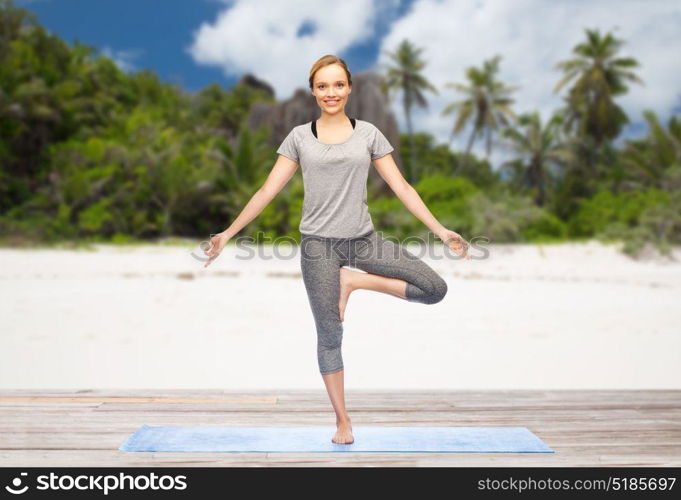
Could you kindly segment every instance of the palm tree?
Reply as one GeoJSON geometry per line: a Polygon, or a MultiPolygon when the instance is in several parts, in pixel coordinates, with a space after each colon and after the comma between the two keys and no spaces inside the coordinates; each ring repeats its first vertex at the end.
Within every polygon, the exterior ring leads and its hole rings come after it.
{"type": "Polygon", "coordinates": [[[469,84],[449,82],[444,85],[466,94],[467,98],[450,104],[443,110],[442,114],[446,115],[459,112],[450,136],[450,144],[454,135],[460,133],[472,119],[473,122],[471,135],[466,148],[466,155],[470,154],[470,150],[477,135],[486,133],[486,154],[488,159],[491,152],[492,133],[502,125],[507,126],[511,118],[516,118],[510,106],[514,101],[508,95],[519,87],[506,86],[495,79],[501,57],[497,55],[489,60],[484,62],[482,68],[471,67],[466,70],[466,77],[469,84]]]}
{"type": "Polygon", "coordinates": [[[502,137],[508,140],[511,146],[522,158],[506,162],[502,168],[515,167],[520,167],[524,184],[535,190],[535,202],[539,207],[544,205],[548,183],[546,170],[547,164],[553,163],[565,165],[570,163],[572,159],[572,150],[564,144],[561,138],[561,128],[564,117],[559,114],[553,115],[546,124],[542,125],[540,115],[536,112],[521,115],[518,119],[518,127],[511,126],[504,128],[501,132],[502,137]]]}
{"type": "Polygon", "coordinates": [[[577,79],[568,94],[564,111],[566,118],[565,127],[597,147],[618,136],[622,128],[628,121],[626,114],[612,99],[616,96],[626,93],[628,89],[624,82],[628,80],[643,84],[642,80],[629,69],[638,66],[638,61],[630,57],[615,57],[623,42],[609,33],[604,36],[600,35],[599,31],[586,29],[587,40],[577,45],[572,51],[577,57],[557,63],[556,67],[565,73],[553,90],[557,92],[572,79],[577,79]]]}
{"type": "Polygon", "coordinates": [[[423,49],[414,47],[411,42],[405,39],[401,43],[395,52],[386,53],[396,64],[387,68],[386,76],[383,90],[387,92],[393,89],[403,91],[403,106],[407,123],[407,129],[410,142],[411,160],[407,165],[406,175],[408,182],[416,182],[416,153],[414,143],[411,116],[411,109],[414,104],[427,109],[427,103],[423,95],[423,90],[430,90],[437,94],[437,89],[420,73],[426,63],[419,56],[423,49]]]}
{"type": "MultiPolygon", "coordinates": [[[[271,151],[268,147],[265,138],[268,131],[264,126],[254,132],[243,120],[235,137],[228,139],[219,138],[216,142],[216,149],[212,154],[221,166],[221,172],[215,180],[215,190],[209,197],[209,202],[222,207],[222,212],[233,218],[237,216],[247,203],[254,193],[266,180],[271,164],[271,151]]],[[[281,205],[287,211],[291,201],[289,190],[285,188],[275,202],[277,206],[281,205]]]]}
{"type": "Polygon", "coordinates": [[[648,138],[628,140],[622,155],[624,165],[630,169],[634,178],[630,185],[632,189],[639,189],[649,186],[654,186],[660,189],[671,191],[681,189],[681,119],[677,116],[670,116],[666,130],[661,124],[656,114],[652,110],[642,112],[649,126],[648,138]]]}

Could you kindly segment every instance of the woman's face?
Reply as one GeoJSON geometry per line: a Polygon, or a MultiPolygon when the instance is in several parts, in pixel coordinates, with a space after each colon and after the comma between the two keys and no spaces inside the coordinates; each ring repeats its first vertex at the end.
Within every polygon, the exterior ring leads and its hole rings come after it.
{"type": "Polygon", "coordinates": [[[341,112],[344,108],[348,97],[352,89],[347,80],[347,75],[341,66],[337,64],[331,64],[320,69],[315,73],[312,93],[315,97],[318,105],[324,113],[335,114],[341,112]]]}

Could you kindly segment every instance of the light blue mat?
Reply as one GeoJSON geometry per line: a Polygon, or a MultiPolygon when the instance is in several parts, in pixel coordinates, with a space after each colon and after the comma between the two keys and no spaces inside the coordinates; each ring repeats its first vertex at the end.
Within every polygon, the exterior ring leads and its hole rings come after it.
{"type": "Polygon", "coordinates": [[[353,426],[354,444],[337,444],[330,441],[336,430],[335,426],[282,427],[149,426],[144,424],[118,448],[122,451],[145,452],[385,452],[524,453],[555,453],[525,427],[405,427],[353,426]]]}

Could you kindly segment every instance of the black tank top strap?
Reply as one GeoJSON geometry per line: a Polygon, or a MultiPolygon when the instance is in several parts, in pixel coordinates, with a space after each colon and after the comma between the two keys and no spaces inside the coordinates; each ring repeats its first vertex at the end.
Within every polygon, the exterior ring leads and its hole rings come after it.
{"type": "MultiPolygon", "coordinates": [[[[316,138],[318,138],[317,134],[316,125],[316,120],[313,120],[311,123],[311,130],[313,134],[316,138]]],[[[350,118],[350,121],[353,129],[354,129],[356,125],[356,121],[354,118],[350,118]]]]}

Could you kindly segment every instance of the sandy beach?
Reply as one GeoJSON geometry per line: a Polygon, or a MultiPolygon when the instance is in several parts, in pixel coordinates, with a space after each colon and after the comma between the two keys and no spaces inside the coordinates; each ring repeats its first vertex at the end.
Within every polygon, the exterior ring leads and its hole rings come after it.
{"type": "MultiPolygon", "coordinates": [[[[300,273],[299,248],[263,246],[248,259],[245,250],[230,244],[209,268],[191,256],[198,241],[174,246],[155,245],[122,247],[98,245],[95,251],[0,249],[0,331],[0,388],[5,389],[207,388],[232,389],[324,388],[317,366],[315,327],[300,273]]],[[[405,302],[392,296],[361,290],[352,294],[345,313],[343,351],[346,389],[676,389],[681,388],[681,250],[675,250],[675,262],[658,259],[635,261],[611,246],[592,242],[554,245],[490,245],[467,261],[443,257],[441,245],[428,255],[413,250],[446,279],[450,291],[442,302],[432,305],[405,302]]]]}

